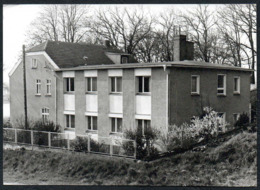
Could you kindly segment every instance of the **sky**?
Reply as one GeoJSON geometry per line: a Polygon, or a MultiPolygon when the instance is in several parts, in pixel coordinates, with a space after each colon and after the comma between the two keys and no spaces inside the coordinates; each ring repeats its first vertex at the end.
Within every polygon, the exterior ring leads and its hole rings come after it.
{"type": "MultiPolygon", "coordinates": [[[[39,14],[42,5],[4,5],[3,8],[3,66],[4,69],[3,74],[3,82],[9,84],[9,79],[8,74],[17,62],[18,58],[22,51],[22,46],[25,42],[26,38],[26,32],[28,31],[30,24],[39,14]]],[[[161,5],[155,4],[144,4],[142,8],[147,8],[152,14],[161,13],[164,9],[173,7],[176,10],[180,9],[185,10],[195,7],[197,5],[184,5],[170,4],[172,5],[166,4],[161,5]]],[[[90,5],[95,8],[109,6],[115,6],[113,5],[90,5]]],[[[120,5],[121,7],[130,6],[137,6],[135,5],[120,5]]],[[[217,5],[211,5],[212,8],[217,5]]]]}

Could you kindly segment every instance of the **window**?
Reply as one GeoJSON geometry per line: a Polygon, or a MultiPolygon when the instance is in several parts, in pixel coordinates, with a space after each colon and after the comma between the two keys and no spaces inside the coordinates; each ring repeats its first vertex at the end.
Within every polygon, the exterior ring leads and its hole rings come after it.
{"type": "Polygon", "coordinates": [[[46,88],[47,86],[47,95],[51,95],[51,80],[48,80],[47,78],[46,88]]]}
{"type": "Polygon", "coordinates": [[[66,83],[65,91],[68,92],[74,92],[74,78],[65,78],[65,85],[66,83]]]}
{"type": "Polygon", "coordinates": [[[240,116],[240,114],[238,113],[234,113],[233,116],[233,120],[235,124],[236,122],[236,120],[237,122],[240,116]]]}
{"type": "Polygon", "coordinates": [[[66,128],[75,128],[75,116],[73,115],[66,115],[66,128]]]}
{"type": "Polygon", "coordinates": [[[95,116],[87,116],[87,129],[90,130],[97,130],[97,117],[95,116]]]}
{"type": "Polygon", "coordinates": [[[240,94],[240,77],[234,77],[234,94],[240,94]]]}
{"type": "Polygon", "coordinates": [[[128,63],[128,57],[126,56],[121,56],[121,63],[128,63]]]}
{"type": "Polygon", "coordinates": [[[42,108],[42,118],[43,122],[48,122],[49,120],[49,109],[47,108],[42,108]]]}
{"type": "Polygon", "coordinates": [[[41,95],[41,81],[42,80],[38,79],[36,81],[36,95],[41,95]]]}
{"type": "Polygon", "coordinates": [[[218,79],[217,94],[220,95],[226,95],[226,75],[221,74],[219,76],[218,74],[218,79]]]}
{"type": "Polygon", "coordinates": [[[96,92],[97,90],[97,77],[87,77],[86,80],[86,92],[96,92]]]}
{"type": "Polygon", "coordinates": [[[31,67],[34,69],[38,68],[37,67],[37,59],[32,59],[32,63],[31,67]]]}
{"type": "Polygon", "coordinates": [[[114,133],[121,133],[122,131],[122,118],[111,118],[111,129],[112,127],[111,131],[114,133]]]}
{"type": "Polygon", "coordinates": [[[150,92],[150,77],[148,76],[139,76],[138,79],[138,91],[139,93],[143,93],[150,92]]]}
{"type": "Polygon", "coordinates": [[[122,77],[111,77],[111,92],[122,92],[122,77]]]}
{"type": "Polygon", "coordinates": [[[140,131],[141,131],[142,135],[144,136],[147,130],[147,128],[151,127],[150,126],[150,120],[137,120],[137,128],[138,126],[137,130],[140,131]]]}
{"type": "Polygon", "coordinates": [[[200,76],[196,75],[192,75],[191,78],[191,94],[199,94],[200,92],[200,76]]]}

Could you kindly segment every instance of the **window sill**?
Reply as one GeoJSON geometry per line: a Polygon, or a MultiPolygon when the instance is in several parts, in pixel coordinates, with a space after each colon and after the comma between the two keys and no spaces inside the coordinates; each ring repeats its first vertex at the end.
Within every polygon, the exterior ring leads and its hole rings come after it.
{"type": "Polygon", "coordinates": [[[118,136],[122,136],[124,134],[121,132],[110,132],[109,135],[118,136]]]}
{"type": "Polygon", "coordinates": [[[137,95],[150,96],[151,94],[151,92],[142,92],[144,93],[139,92],[135,94],[137,95]]]}
{"type": "Polygon", "coordinates": [[[69,131],[75,131],[75,128],[66,128],[65,126],[64,130],[69,131]]]}
{"type": "Polygon", "coordinates": [[[200,96],[200,94],[196,92],[191,92],[191,96],[200,96]]]}
{"type": "Polygon", "coordinates": [[[240,92],[233,92],[233,95],[240,95],[240,92]]]}
{"type": "Polygon", "coordinates": [[[217,94],[217,96],[222,97],[226,97],[226,94],[217,94]]]}
{"type": "Polygon", "coordinates": [[[73,92],[64,92],[64,94],[75,94],[74,90],[73,92]]]}
{"type": "Polygon", "coordinates": [[[85,132],[87,133],[96,134],[98,133],[98,130],[86,130],[85,132]]]}
{"type": "Polygon", "coordinates": [[[36,97],[40,97],[42,95],[40,94],[35,94],[36,97]]]}
{"type": "Polygon", "coordinates": [[[122,95],[124,93],[120,92],[111,92],[108,94],[115,95],[122,95]]]}
{"type": "Polygon", "coordinates": [[[89,91],[84,94],[98,94],[97,91],[91,91],[93,92],[89,91]]]}
{"type": "Polygon", "coordinates": [[[50,94],[46,94],[45,97],[51,97],[53,95],[50,94]]]}

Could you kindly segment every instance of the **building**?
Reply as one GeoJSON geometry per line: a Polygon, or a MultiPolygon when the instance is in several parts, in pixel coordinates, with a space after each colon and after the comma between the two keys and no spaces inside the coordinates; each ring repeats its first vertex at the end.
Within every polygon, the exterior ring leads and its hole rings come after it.
{"type": "MultiPolygon", "coordinates": [[[[33,48],[26,52],[26,70],[28,113],[29,119],[36,119],[51,120],[61,125],[64,131],[72,136],[89,133],[102,136],[118,136],[126,129],[139,127],[143,130],[149,125],[166,132],[169,125],[175,124],[179,125],[190,120],[192,116],[200,115],[204,106],[211,106],[218,112],[232,125],[241,112],[249,112],[250,94],[250,76],[252,71],[244,68],[193,61],[193,43],[186,40],[186,36],[180,35],[175,37],[174,48],[174,61],[159,63],[138,63],[129,55],[111,48],[108,41],[102,46],[48,41],[33,48]]],[[[17,64],[10,73],[11,113],[11,123],[14,123],[16,119],[22,116],[24,111],[23,96],[22,64],[17,64]]]]}

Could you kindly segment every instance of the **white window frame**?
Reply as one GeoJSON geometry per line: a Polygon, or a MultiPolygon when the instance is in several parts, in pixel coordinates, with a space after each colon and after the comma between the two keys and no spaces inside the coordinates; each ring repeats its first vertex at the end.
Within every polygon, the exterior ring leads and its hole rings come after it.
{"type": "Polygon", "coordinates": [[[37,59],[33,58],[32,57],[32,62],[31,67],[32,69],[36,69],[38,65],[37,59]]]}
{"type": "Polygon", "coordinates": [[[233,89],[233,93],[236,94],[240,94],[240,77],[238,76],[234,76],[234,78],[233,83],[234,81],[233,89]],[[235,89],[235,79],[237,79],[237,88],[238,88],[236,92],[235,89]]]}
{"type": "Polygon", "coordinates": [[[41,95],[41,80],[40,79],[36,79],[36,95],[41,95]]]}
{"type": "Polygon", "coordinates": [[[111,125],[111,133],[122,133],[123,129],[123,118],[116,117],[112,117],[110,118],[111,122],[110,121],[111,125]],[[118,132],[118,123],[117,125],[118,121],[116,120],[121,119],[122,120],[121,124],[122,122],[121,131],[122,132],[118,132]],[[112,131],[113,127],[112,126],[112,119],[115,119],[115,131],[112,131]]]}
{"type": "Polygon", "coordinates": [[[64,78],[65,80],[65,91],[66,93],[70,93],[75,92],[75,78],[73,77],[68,77],[64,78]],[[73,79],[74,85],[73,83],[74,89],[72,92],[71,88],[71,79],[73,79]],[[69,89],[67,89],[67,79],[69,82],[69,89]]]}
{"type": "Polygon", "coordinates": [[[86,116],[87,124],[87,131],[98,131],[98,123],[97,125],[97,129],[93,129],[93,117],[96,117],[94,118],[98,119],[97,116],[90,116],[86,116]],[[88,125],[90,123],[87,121],[90,119],[91,126],[89,127],[91,128],[90,130],[88,125]]]}
{"type": "Polygon", "coordinates": [[[199,95],[200,93],[200,75],[191,75],[191,94],[194,95],[199,95]],[[192,80],[194,78],[196,78],[196,92],[193,92],[192,89],[192,83],[193,85],[192,80]]]}
{"type": "Polygon", "coordinates": [[[225,97],[226,93],[226,74],[218,74],[217,76],[217,95],[224,95],[225,97]],[[223,80],[223,84],[224,82],[223,87],[218,87],[218,78],[219,76],[223,76],[224,77],[223,80]],[[218,91],[221,90],[223,90],[223,93],[219,93],[218,91]]]}
{"type": "Polygon", "coordinates": [[[97,86],[95,91],[93,89],[93,78],[95,78],[97,82],[97,77],[89,77],[85,77],[86,92],[87,93],[89,92],[97,92],[97,86]],[[90,90],[88,90],[88,79],[90,78],[90,90]]]}
{"type": "Polygon", "coordinates": [[[51,95],[51,81],[52,80],[48,79],[46,81],[46,93],[47,95],[51,95]]]}
{"type": "Polygon", "coordinates": [[[64,128],[71,129],[75,129],[75,115],[69,114],[65,114],[65,125],[66,127],[64,128]],[[71,119],[72,116],[74,116],[74,128],[70,127],[72,126],[71,119]],[[69,126],[67,126],[67,115],[69,118],[69,126]]]}
{"type": "Polygon", "coordinates": [[[239,118],[240,116],[240,113],[233,113],[233,119],[234,125],[239,118]],[[236,119],[235,117],[236,114],[236,119]]]}
{"type": "Polygon", "coordinates": [[[144,136],[145,135],[144,132],[144,121],[149,121],[150,123],[150,128],[151,126],[151,120],[143,119],[139,119],[135,120],[137,121],[137,128],[138,126],[138,120],[141,120],[142,122],[142,135],[144,136]]]}
{"type": "Polygon", "coordinates": [[[111,76],[110,79],[110,84],[111,82],[110,89],[110,93],[122,93],[123,85],[123,81],[121,76],[111,76]],[[118,91],[117,86],[117,82],[118,78],[121,78],[121,91],[118,91]],[[114,80],[115,84],[114,82],[115,87],[115,91],[112,91],[112,78],[116,79],[114,80]]]}
{"type": "Polygon", "coordinates": [[[137,85],[138,89],[137,87],[137,93],[142,94],[150,94],[151,92],[151,76],[137,76],[138,85],[137,83],[138,87],[137,85]],[[149,78],[149,91],[148,92],[144,92],[144,85],[145,87],[144,82],[144,78],[149,78]],[[141,77],[142,83],[142,92],[139,92],[139,86],[140,82],[139,81],[141,77]]]}
{"type": "Polygon", "coordinates": [[[44,123],[47,122],[49,122],[49,108],[45,107],[41,109],[42,119],[44,123]]]}

